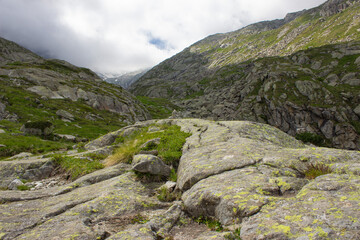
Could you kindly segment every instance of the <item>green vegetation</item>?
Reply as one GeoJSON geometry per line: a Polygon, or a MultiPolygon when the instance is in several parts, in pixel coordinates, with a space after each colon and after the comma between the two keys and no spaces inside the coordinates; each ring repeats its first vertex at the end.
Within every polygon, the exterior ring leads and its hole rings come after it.
{"type": "Polygon", "coordinates": [[[161,187],[157,196],[158,200],[164,202],[171,202],[176,200],[180,200],[181,196],[181,192],[179,191],[174,191],[170,192],[166,187],[161,187]]]}
{"type": "Polygon", "coordinates": [[[152,118],[155,119],[162,119],[167,118],[172,115],[171,114],[174,109],[179,111],[179,107],[171,103],[171,101],[167,99],[163,98],[154,98],[142,96],[137,96],[136,98],[145,106],[150,113],[152,118]]]}
{"type": "Polygon", "coordinates": [[[55,155],[52,159],[55,163],[59,165],[66,173],[68,173],[71,179],[74,180],[82,176],[103,168],[104,168],[104,165],[98,160],[90,160],[86,158],[78,158],[67,156],[59,155],[55,155]]]}
{"type": "MultiPolygon", "coordinates": [[[[0,148],[0,160],[7,157],[15,155],[22,152],[29,152],[35,154],[40,154],[54,151],[71,149],[71,146],[75,143],[63,141],[53,141],[45,140],[35,136],[29,136],[17,135],[13,135],[8,132],[4,134],[1,134],[0,143],[6,146],[0,148]]],[[[3,125],[4,121],[0,121],[0,125],[3,125]]]]}
{"type": "Polygon", "coordinates": [[[144,128],[128,136],[124,137],[120,137],[122,143],[112,156],[108,157],[105,164],[108,166],[116,164],[120,162],[131,163],[132,157],[140,151],[143,144],[151,139],[160,138],[160,145],[155,145],[147,146],[146,150],[158,150],[158,156],[167,164],[172,165],[176,169],[178,165],[178,162],[182,154],[182,148],[186,140],[186,138],[190,136],[190,134],[181,131],[179,126],[173,125],[164,125],[156,125],[161,131],[152,132],[148,132],[149,127],[144,128]]]}
{"type": "Polygon", "coordinates": [[[131,222],[131,224],[144,224],[148,222],[149,221],[148,217],[144,216],[140,213],[136,214],[136,215],[132,217],[131,222]]]}
{"type": "Polygon", "coordinates": [[[7,146],[0,149],[0,158],[8,157],[24,151],[34,153],[45,153],[50,151],[54,151],[62,149],[68,149],[73,143],[61,141],[45,141],[42,138],[33,136],[22,136],[20,130],[22,125],[38,127],[42,128],[51,124],[54,126],[54,133],[61,134],[67,134],[76,136],[80,139],[86,139],[91,140],[109,132],[120,128],[126,125],[121,120],[118,114],[107,111],[103,111],[97,110],[89,106],[84,101],[77,101],[73,102],[66,99],[42,99],[36,94],[23,90],[22,88],[9,85],[7,81],[0,77],[0,95],[5,97],[0,101],[7,105],[6,110],[17,115],[19,119],[18,123],[2,120],[0,121],[0,125],[5,126],[6,133],[1,135],[0,143],[7,146]],[[74,115],[74,122],[63,122],[55,113],[60,109],[66,110],[74,115]],[[88,114],[96,117],[96,119],[88,119],[84,117],[88,114]]]}
{"type": "Polygon", "coordinates": [[[196,217],[195,222],[199,223],[204,224],[210,229],[213,231],[215,231],[220,232],[224,230],[224,229],[220,222],[212,218],[208,217],[201,216],[197,218],[196,217]]]}
{"type": "Polygon", "coordinates": [[[307,168],[304,173],[305,177],[305,178],[310,180],[314,179],[319,176],[327,174],[332,173],[332,171],[328,165],[322,163],[318,163],[312,164],[314,163],[309,163],[307,166],[307,168]]]}
{"type": "Polygon", "coordinates": [[[295,138],[302,141],[302,142],[307,143],[311,143],[317,146],[324,147],[322,146],[326,146],[326,142],[325,138],[319,135],[309,132],[306,132],[302,133],[296,134],[295,138]]]}
{"type": "Polygon", "coordinates": [[[51,123],[47,121],[37,121],[35,122],[28,122],[24,124],[26,128],[32,128],[41,129],[43,131],[47,128],[49,128],[53,126],[52,123],[51,123]]]}
{"type": "Polygon", "coordinates": [[[17,186],[17,189],[21,191],[25,191],[30,190],[30,187],[26,185],[21,185],[17,186]]]}

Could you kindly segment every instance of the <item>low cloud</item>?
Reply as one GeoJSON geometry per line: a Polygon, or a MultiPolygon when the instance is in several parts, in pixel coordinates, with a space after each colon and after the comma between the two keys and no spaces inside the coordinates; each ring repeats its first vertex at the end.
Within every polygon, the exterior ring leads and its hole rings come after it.
{"type": "Polygon", "coordinates": [[[284,17],[286,13],[314,7],[326,1],[324,0],[306,0],[300,1],[278,0],[222,0],[190,0],[124,0],[120,1],[108,0],[0,0],[0,36],[16,42],[45,57],[62,59],[79,66],[88,67],[96,71],[117,73],[151,67],[180,51],[191,44],[211,34],[236,30],[254,22],[284,17]]]}

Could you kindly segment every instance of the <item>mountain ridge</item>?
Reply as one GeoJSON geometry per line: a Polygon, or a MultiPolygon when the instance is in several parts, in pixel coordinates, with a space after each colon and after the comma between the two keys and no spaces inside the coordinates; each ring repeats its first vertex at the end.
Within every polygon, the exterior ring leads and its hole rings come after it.
{"type": "Polygon", "coordinates": [[[152,69],[129,88],[134,95],[169,99],[183,110],[181,116],[209,118],[220,120],[247,120],[267,122],[294,136],[301,133],[295,129],[323,137],[325,142],[330,141],[329,146],[352,149],[360,149],[359,138],[358,113],[359,103],[356,92],[360,91],[358,82],[360,27],[360,1],[349,1],[331,0],[315,8],[288,15],[287,20],[279,20],[257,23],[230,33],[212,35],[190,46],[152,69]],[[328,115],[317,114],[326,111],[343,117],[337,119],[328,115]],[[351,134],[336,141],[337,133],[343,132],[351,134]],[[299,114],[298,121],[289,116],[289,111],[299,114]],[[323,89],[321,94],[317,95],[311,87],[317,85],[316,89],[323,89]],[[293,107],[283,108],[287,101],[293,107]],[[326,122],[330,132],[324,131],[326,122]],[[276,90],[280,85],[283,92],[276,90]],[[317,119],[312,122],[305,119],[317,119]],[[270,82],[269,76],[275,78],[270,82]],[[305,117],[309,114],[314,117],[305,117]]]}

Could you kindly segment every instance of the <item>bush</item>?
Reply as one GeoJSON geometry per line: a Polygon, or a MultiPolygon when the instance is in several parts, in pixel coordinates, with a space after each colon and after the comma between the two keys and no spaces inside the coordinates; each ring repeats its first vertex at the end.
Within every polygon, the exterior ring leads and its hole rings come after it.
{"type": "Polygon", "coordinates": [[[305,133],[296,134],[295,138],[298,140],[300,140],[305,143],[311,143],[317,146],[321,146],[319,147],[325,146],[326,141],[325,140],[322,136],[312,133],[308,132],[303,132],[305,133]]]}
{"type": "Polygon", "coordinates": [[[322,163],[318,163],[312,164],[314,163],[309,163],[307,167],[307,168],[304,173],[305,177],[305,178],[310,180],[314,179],[319,176],[331,173],[332,171],[329,166],[322,163]]]}
{"type": "Polygon", "coordinates": [[[166,187],[162,187],[161,189],[160,187],[159,194],[157,196],[158,200],[164,202],[171,202],[176,200],[180,200],[181,196],[181,192],[180,191],[176,191],[170,192],[166,187]]]}

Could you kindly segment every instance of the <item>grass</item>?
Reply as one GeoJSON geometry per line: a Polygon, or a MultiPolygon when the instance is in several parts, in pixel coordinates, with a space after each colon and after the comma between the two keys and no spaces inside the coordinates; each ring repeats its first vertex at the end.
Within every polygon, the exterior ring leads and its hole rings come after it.
{"type": "Polygon", "coordinates": [[[322,163],[318,163],[314,164],[313,163],[309,163],[307,166],[307,168],[304,173],[306,179],[312,180],[319,176],[331,173],[332,171],[329,166],[322,163]]]}
{"type": "Polygon", "coordinates": [[[71,180],[74,180],[82,176],[93,172],[100,169],[104,168],[104,165],[98,160],[91,160],[60,155],[54,155],[52,159],[55,163],[59,165],[65,172],[69,174],[71,180]]]}
{"type": "Polygon", "coordinates": [[[174,191],[170,192],[166,187],[161,187],[157,196],[158,200],[164,202],[171,202],[176,200],[180,200],[181,198],[181,192],[179,191],[174,191]]]}
{"type": "Polygon", "coordinates": [[[120,137],[122,143],[112,156],[108,157],[105,163],[106,166],[114,165],[121,162],[126,163],[132,163],[132,157],[140,151],[143,144],[149,140],[156,138],[160,138],[160,145],[152,145],[153,149],[149,148],[147,150],[158,150],[158,155],[166,164],[171,165],[176,169],[180,158],[182,154],[182,148],[186,140],[186,138],[190,136],[190,134],[181,131],[179,126],[174,125],[170,126],[171,125],[156,125],[162,130],[157,132],[148,132],[148,127],[142,129],[126,137],[120,137]]]}
{"type": "Polygon", "coordinates": [[[213,231],[215,231],[220,232],[224,230],[224,229],[220,222],[212,218],[208,217],[201,216],[193,220],[198,223],[204,224],[210,229],[213,231]]]}
{"type": "Polygon", "coordinates": [[[162,119],[167,118],[172,115],[171,114],[174,109],[179,111],[179,107],[171,103],[172,102],[167,99],[163,98],[154,98],[142,96],[137,96],[136,98],[147,108],[150,113],[152,118],[155,119],[162,119]]]}
{"type": "Polygon", "coordinates": [[[17,189],[21,191],[25,191],[30,190],[30,187],[26,185],[21,185],[17,186],[17,189]]]}
{"type": "Polygon", "coordinates": [[[23,136],[11,135],[11,133],[1,134],[0,143],[7,147],[0,148],[0,159],[3,159],[7,157],[15,155],[22,152],[29,152],[35,154],[41,154],[54,151],[71,149],[71,147],[73,144],[72,142],[58,141],[51,141],[42,139],[38,137],[32,136],[23,136]]]}

